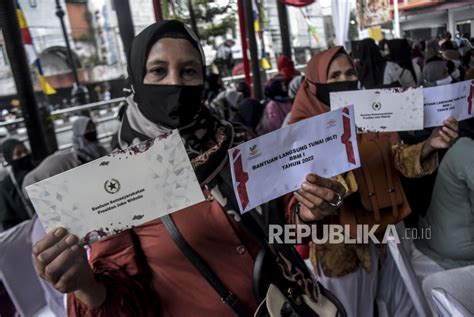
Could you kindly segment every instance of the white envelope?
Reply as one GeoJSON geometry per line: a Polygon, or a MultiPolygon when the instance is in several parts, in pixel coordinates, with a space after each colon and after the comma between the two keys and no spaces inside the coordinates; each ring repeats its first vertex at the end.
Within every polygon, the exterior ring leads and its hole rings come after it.
{"type": "Polygon", "coordinates": [[[422,88],[412,89],[391,88],[393,89],[386,89],[360,90],[334,93],[330,94],[332,111],[350,105],[354,105],[356,126],[359,132],[383,132],[406,131],[423,130],[423,92],[422,88]]]}
{"type": "Polygon", "coordinates": [[[431,127],[442,126],[444,120],[451,116],[460,121],[474,117],[473,101],[474,89],[474,80],[472,81],[465,81],[448,85],[424,88],[424,127],[431,127]]]}
{"type": "Polygon", "coordinates": [[[101,238],[112,235],[203,201],[204,198],[178,131],[174,131],[164,138],[151,140],[107,156],[29,186],[26,190],[46,231],[61,226],[78,236],[84,244],[91,243],[101,238]]]}
{"type": "Polygon", "coordinates": [[[233,185],[241,213],[246,212],[262,204],[298,189],[308,173],[315,173],[323,177],[331,177],[359,167],[360,163],[354,120],[353,106],[322,114],[299,122],[256,138],[229,150],[233,185]]]}

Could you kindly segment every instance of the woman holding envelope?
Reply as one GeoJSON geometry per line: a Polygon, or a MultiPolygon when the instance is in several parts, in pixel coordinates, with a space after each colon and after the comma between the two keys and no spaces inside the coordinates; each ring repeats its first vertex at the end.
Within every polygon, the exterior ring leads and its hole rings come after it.
{"type": "MultiPolygon", "coordinates": [[[[293,247],[286,245],[269,246],[264,243],[268,223],[284,223],[284,209],[274,201],[260,206],[259,210],[240,215],[232,186],[228,161],[228,149],[252,137],[242,127],[217,119],[203,106],[204,76],[204,55],[198,39],[185,25],[177,21],[163,21],[148,27],[135,38],[128,56],[129,76],[133,93],[128,99],[128,106],[119,133],[120,146],[124,148],[150,138],[158,138],[174,129],[178,129],[207,201],[200,203],[97,242],[91,245],[89,259],[75,236],[60,228],[52,231],[34,246],[33,251],[38,274],[61,292],[68,293],[68,315],[76,316],[253,316],[261,299],[265,296],[270,282],[276,285],[299,316],[312,316],[301,303],[302,297],[311,301],[328,295],[323,287],[318,288],[310,272],[293,247]],[[298,308],[291,304],[298,301],[298,308]]],[[[335,182],[335,189],[342,191],[342,186],[335,182]]]]}
{"type": "MultiPolygon", "coordinates": [[[[401,173],[406,177],[419,177],[432,173],[438,166],[437,150],[449,148],[458,137],[458,123],[454,118],[447,118],[443,127],[436,129],[425,142],[411,146],[399,144],[398,133],[367,133],[358,135],[358,143],[361,161],[361,168],[330,179],[321,179],[314,175],[308,175],[300,190],[295,193],[289,204],[289,214],[293,212],[297,223],[331,224],[331,223],[351,225],[351,235],[355,236],[355,224],[381,225],[377,235],[383,236],[387,225],[399,222],[411,212],[397,174],[401,173]],[[331,202],[337,184],[342,185],[346,191],[335,191],[337,202],[331,202]]],[[[399,294],[393,296],[394,281],[379,283],[390,275],[390,256],[384,261],[387,256],[385,248],[371,244],[318,244],[310,243],[310,256],[312,265],[321,278],[321,283],[337,294],[345,306],[349,316],[373,316],[373,309],[376,295],[386,297],[387,291],[384,287],[388,284],[389,298],[398,297],[398,302],[388,307],[390,316],[407,316],[414,312],[409,298],[401,289],[397,290],[399,294]],[[379,271],[379,258],[382,266],[379,271]]],[[[349,90],[356,90],[358,78],[354,63],[342,47],[335,47],[313,56],[307,65],[305,79],[298,93],[292,111],[290,124],[331,110],[329,93],[349,90]]]]}

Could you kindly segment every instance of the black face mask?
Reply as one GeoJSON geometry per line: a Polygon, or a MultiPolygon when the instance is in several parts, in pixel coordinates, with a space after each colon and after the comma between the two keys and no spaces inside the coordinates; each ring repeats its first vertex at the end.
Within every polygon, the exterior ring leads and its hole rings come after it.
{"type": "Polygon", "coordinates": [[[142,84],[135,88],[138,106],[143,115],[152,122],[174,129],[189,125],[195,119],[201,108],[204,85],[191,86],[181,85],[162,85],[142,84]]]}
{"type": "Polygon", "coordinates": [[[97,133],[96,131],[90,131],[92,132],[88,132],[84,134],[84,138],[88,141],[92,142],[96,142],[98,140],[97,133]]]}
{"type": "Polygon", "coordinates": [[[15,160],[12,161],[11,165],[14,170],[21,171],[19,170],[25,171],[29,171],[33,169],[34,167],[33,161],[32,160],[31,155],[27,155],[19,159],[15,160]]]}
{"type": "Polygon", "coordinates": [[[352,91],[358,89],[358,81],[339,81],[341,82],[324,83],[326,84],[318,83],[312,83],[316,85],[316,95],[315,93],[316,98],[325,104],[325,105],[330,106],[330,93],[333,92],[352,91]]]}

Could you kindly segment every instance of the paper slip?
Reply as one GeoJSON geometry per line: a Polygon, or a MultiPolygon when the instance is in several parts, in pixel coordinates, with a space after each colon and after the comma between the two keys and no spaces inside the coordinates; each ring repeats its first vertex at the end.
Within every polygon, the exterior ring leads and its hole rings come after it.
{"type": "Polygon", "coordinates": [[[351,106],[307,119],[249,141],[229,150],[229,155],[231,162],[231,171],[234,190],[242,214],[262,204],[298,189],[308,173],[315,173],[324,177],[331,177],[359,167],[360,162],[355,130],[353,106],[351,106]]]}
{"type": "Polygon", "coordinates": [[[377,132],[410,131],[423,129],[423,93],[422,88],[404,90],[399,88],[386,89],[360,90],[334,93],[330,94],[332,110],[350,105],[354,105],[355,113],[355,120],[358,132],[366,132],[370,131],[377,132]]]}
{"type": "Polygon", "coordinates": [[[474,116],[473,104],[474,84],[474,81],[465,81],[448,85],[424,88],[424,127],[431,127],[442,126],[444,120],[451,116],[460,121],[470,118],[474,116]]]}
{"type": "Polygon", "coordinates": [[[178,132],[175,130],[166,137],[147,141],[73,169],[29,186],[26,190],[46,231],[62,226],[80,238],[82,243],[91,243],[101,238],[112,235],[203,201],[204,197],[178,132]]]}

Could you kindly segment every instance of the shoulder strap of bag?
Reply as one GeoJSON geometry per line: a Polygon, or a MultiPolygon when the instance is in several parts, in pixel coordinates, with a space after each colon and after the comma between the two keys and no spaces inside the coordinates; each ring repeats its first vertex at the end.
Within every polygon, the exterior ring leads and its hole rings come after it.
{"type": "MultiPolygon", "coordinates": [[[[254,209],[247,212],[241,216],[240,226],[250,234],[251,234],[266,252],[270,256],[277,255],[270,251],[270,247],[268,241],[268,228],[269,224],[281,224],[285,223],[277,211],[279,207],[271,208],[267,208],[271,202],[261,206],[261,213],[254,209]]],[[[311,276],[312,274],[306,264],[292,245],[274,243],[272,248],[287,260],[292,262],[292,272],[286,272],[281,275],[282,279],[288,279],[298,284],[304,294],[312,287],[308,285],[300,284],[291,278],[292,273],[299,272],[298,275],[311,276]]],[[[233,193],[230,169],[227,165],[219,175],[219,187],[222,192],[229,200],[229,204],[238,211],[237,202],[233,193]]],[[[320,296],[333,303],[337,308],[337,317],[346,317],[347,315],[345,308],[338,298],[322,285],[314,279],[315,285],[312,285],[317,288],[320,296]]],[[[254,266],[254,274],[253,278],[254,288],[259,285],[258,280],[263,268],[257,268],[263,264],[263,257],[256,260],[257,269],[261,272],[256,272],[254,266]]],[[[277,258],[275,264],[285,270],[284,266],[278,264],[277,258]]],[[[309,315],[300,315],[303,316],[311,316],[309,315]]]]}
{"type": "MultiPolygon", "coordinates": [[[[362,177],[364,177],[367,187],[368,191],[368,195],[371,202],[375,220],[380,223],[381,218],[380,213],[379,206],[376,195],[375,194],[375,187],[373,183],[369,168],[367,162],[361,161],[362,177]]],[[[361,143],[364,142],[371,142],[371,139],[367,138],[361,138],[361,143]]]]}
{"type": "Polygon", "coordinates": [[[162,216],[161,219],[166,229],[175,243],[184,255],[201,274],[220,296],[223,303],[227,304],[234,312],[239,317],[249,316],[238,300],[222,283],[215,274],[204,261],[186,241],[176,226],[170,215],[162,216]]]}
{"type": "Polygon", "coordinates": [[[388,190],[392,204],[393,215],[398,217],[399,214],[395,196],[396,195],[394,182],[392,178],[391,167],[391,159],[385,148],[380,144],[379,140],[375,139],[373,141],[379,148],[383,155],[384,163],[385,170],[389,189],[388,190]]]}

